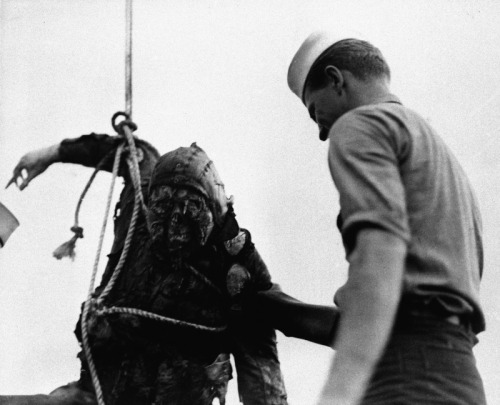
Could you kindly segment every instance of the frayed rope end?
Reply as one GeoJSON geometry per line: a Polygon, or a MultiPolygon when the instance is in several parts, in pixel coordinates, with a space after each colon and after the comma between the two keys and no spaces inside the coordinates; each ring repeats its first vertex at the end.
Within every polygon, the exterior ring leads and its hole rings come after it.
{"type": "Polygon", "coordinates": [[[73,262],[76,255],[75,248],[77,239],[83,238],[83,228],[76,226],[71,227],[71,231],[74,232],[74,236],[68,241],[64,243],[60,246],[53,252],[53,256],[57,259],[60,260],[65,257],[70,257],[73,262]]]}

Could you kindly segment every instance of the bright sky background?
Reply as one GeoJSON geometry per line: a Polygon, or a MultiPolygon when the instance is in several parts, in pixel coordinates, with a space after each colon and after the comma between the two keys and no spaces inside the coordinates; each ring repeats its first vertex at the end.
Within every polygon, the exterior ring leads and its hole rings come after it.
{"type": "MultiPolygon", "coordinates": [[[[195,141],[213,158],[230,194],[234,194],[239,223],[250,230],[274,277],[288,293],[308,302],[330,304],[335,290],[344,283],[347,267],[340,238],[334,225],[339,203],[326,164],[327,143],[318,142],[317,129],[298,99],[289,91],[285,80],[288,64],[298,46],[311,31],[321,28],[357,30],[379,47],[386,56],[393,72],[393,92],[432,123],[463,164],[476,190],[483,212],[486,261],[481,294],[488,324],[475,350],[489,400],[493,405],[500,396],[500,355],[499,246],[500,212],[497,208],[500,135],[500,2],[451,0],[417,1],[346,1],[140,0],[134,6],[134,118],[139,126],[138,135],[154,144],[162,153],[195,141]]],[[[89,132],[111,133],[110,115],[124,108],[124,49],[125,1],[73,0],[0,0],[0,186],[6,184],[20,156],[29,151],[89,132]]],[[[76,261],[55,261],[50,253],[69,237],[77,200],[92,170],[61,163],[51,168],[21,193],[16,188],[0,189],[0,200],[16,214],[22,224],[0,252],[0,394],[45,393],[78,377],[77,342],[72,332],[88,288],[110,175],[101,173],[86,199],[80,216],[86,237],[78,242],[76,261]]],[[[320,391],[333,351],[279,334],[279,350],[291,405],[312,404],[320,391]]],[[[233,379],[228,404],[237,404],[233,379]]],[[[109,249],[112,233],[110,226],[105,252],[109,249]]]]}

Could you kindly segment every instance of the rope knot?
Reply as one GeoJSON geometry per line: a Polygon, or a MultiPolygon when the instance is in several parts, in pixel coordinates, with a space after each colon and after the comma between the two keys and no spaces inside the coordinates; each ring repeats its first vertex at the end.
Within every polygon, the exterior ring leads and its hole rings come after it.
{"type": "Polygon", "coordinates": [[[125,136],[124,126],[127,126],[130,130],[132,132],[136,131],[138,128],[137,124],[135,124],[132,120],[126,119],[116,125],[117,133],[118,133],[122,136],[125,136]]]}
{"type": "Polygon", "coordinates": [[[83,228],[79,226],[73,226],[69,229],[74,233],[77,238],[83,238],[83,228]]]}
{"type": "MultiPolygon", "coordinates": [[[[128,160],[129,160],[133,159],[132,154],[132,153],[129,146],[127,146],[123,148],[123,153],[127,159],[128,160]]],[[[137,157],[136,155],[137,163],[138,163],[142,162],[144,159],[144,152],[141,150],[143,149],[138,148],[136,151],[137,157]]]]}
{"type": "Polygon", "coordinates": [[[112,115],[111,122],[112,126],[115,131],[122,136],[125,136],[124,126],[127,126],[132,133],[138,129],[138,125],[133,122],[128,114],[124,112],[119,111],[112,115]],[[116,121],[118,117],[124,117],[124,120],[118,123],[116,123],[116,121]]]}
{"type": "Polygon", "coordinates": [[[75,225],[70,228],[74,234],[72,238],[58,247],[53,253],[53,255],[56,259],[60,260],[65,257],[70,257],[73,261],[76,255],[75,248],[77,239],[83,238],[83,228],[75,225]]]}

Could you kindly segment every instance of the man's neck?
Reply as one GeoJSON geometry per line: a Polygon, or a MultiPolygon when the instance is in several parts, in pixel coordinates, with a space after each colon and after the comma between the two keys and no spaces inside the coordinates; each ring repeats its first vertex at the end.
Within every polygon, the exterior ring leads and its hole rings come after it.
{"type": "Polygon", "coordinates": [[[391,94],[389,87],[388,82],[384,80],[372,80],[374,81],[366,82],[358,81],[352,84],[351,90],[350,105],[351,108],[355,108],[366,105],[376,104],[389,97],[391,94]]]}

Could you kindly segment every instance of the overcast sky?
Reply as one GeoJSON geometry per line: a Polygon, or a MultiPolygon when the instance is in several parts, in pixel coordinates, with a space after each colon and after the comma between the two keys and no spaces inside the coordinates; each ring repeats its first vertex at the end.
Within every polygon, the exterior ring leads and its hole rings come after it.
{"type": "MultiPolygon", "coordinates": [[[[326,161],[327,145],[318,141],[317,129],[298,99],[287,89],[286,74],[291,57],[306,35],[319,28],[356,30],[381,49],[393,69],[392,91],[431,122],[461,161],[476,190],[483,214],[486,260],[481,295],[488,324],[475,351],[490,403],[500,396],[500,353],[499,248],[500,212],[496,205],[500,190],[498,178],[500,143],[500,4],[495,1],[436,0],[432,1],[260,1],[140,0],[134,4],[134,119],[140,127],[136,134],[154,144],[163,153],[195,141],[212,157],[229,193],[234,195],[239,224],[249,229],[274,278],[288,293],[308,302],[330,304],[335,290],[345,281],[347,266],[335,222],[339,200],[329,175],[326,161]]],[[[89,132],[111,133],[110,120],[113,113],[124,108],[125,1],[71,0],[0,0],[0,185],[6,184],[20,156],[29,151],[89,132]]],[[[60,163],[51,168],[21,193],[16,189],[0,190],[0,200],[16,214],[22,224],[0,254],[0,394],[47,392],[78,377],[77,343],[72,331],[87,293],[110,176],[101,173],[82,206],[81,221],[86,237],[78,242],[76,261],[55,261],[50,253],[69,237],[76,202],[92,170],[60,163]]],[[[317,396],[333,351],[279,334],[279,349],[291,405],[311,404],[317,396]]],[[[229,404],[236,403],[235,385],[232,381],[229,404]]],[[[110,227],[105,250],[109,248],[113,232],[110,227]]]]}

